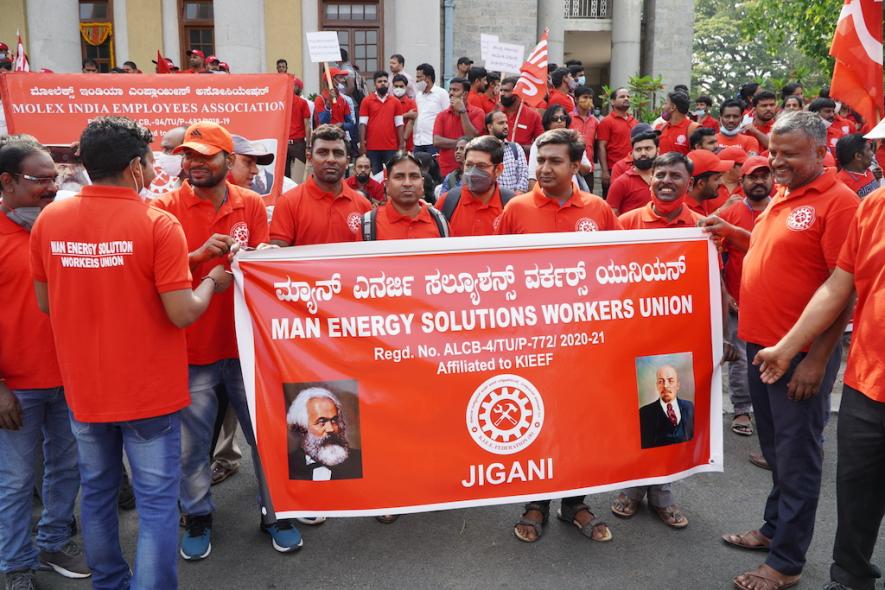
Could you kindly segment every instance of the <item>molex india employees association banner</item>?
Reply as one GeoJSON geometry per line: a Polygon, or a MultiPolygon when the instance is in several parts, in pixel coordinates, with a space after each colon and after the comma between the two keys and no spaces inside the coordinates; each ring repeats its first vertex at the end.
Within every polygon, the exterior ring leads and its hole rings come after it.
{"type": "Polygon", "coordinates": [[[24,73],[0,74],[0,88],[9,134],[29,133],[45,144],[70,144],[77,141],[89,121],[102,116],[125,116],[148,128],[154,135],[153,149],[159,151],[161,138],[170,129],[203,120],[213,121],[253,142],[257,142],[276,155],[272,171],[274,181],[270,193],[279,194],[284,173],[294,78],[280,74],[141,74],[135,75],[24,73]]]}
{"type": "Polygon", "coordinates": [[[379,515],[496,504],[605,491],[631,485],[669,482],[698,472],[722,471],[721,380],[722,331],[718,260],[710,241],[696,229],[656,230],[390,241],[298,247],[242,253],[235,264],[237,333],[246,386],[259,448],[277,515],[379,515]]]}

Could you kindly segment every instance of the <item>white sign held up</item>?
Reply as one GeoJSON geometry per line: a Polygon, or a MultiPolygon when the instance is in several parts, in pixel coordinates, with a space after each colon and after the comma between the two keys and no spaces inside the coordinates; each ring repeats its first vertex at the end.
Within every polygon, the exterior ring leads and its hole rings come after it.
{"type": "Polygon", "coordinates": [[[339,42],[337,32],[333,31],[322,31],[320,32],[310,32],[306,33],[309,54],[312,63],[329,62],[338,62],[342,60],[339,42]]]}
{"type": "Polygon", "coordinates": [[[481,34],[481,58],[483,61],[487,60],[488,47],[499,42],[499,39],[497,35],[481,34]]]}
{"type": "Polygon", "coordinates": [[[525,51],[525,47],[521,45],[497,42],[488,46],[485,58],[485,68],[490,71],[498,71],[506,73],[518,73],[524,62],[525,51]]]}

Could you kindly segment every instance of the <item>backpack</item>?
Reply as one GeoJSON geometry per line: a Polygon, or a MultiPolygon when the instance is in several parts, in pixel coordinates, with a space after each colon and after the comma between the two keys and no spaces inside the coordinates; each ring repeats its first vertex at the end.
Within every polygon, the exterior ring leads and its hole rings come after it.
{"type": "MultiPolygon", "coordinates": [[[[449,190],[447,194],[441,212],[445,219],[450,222],[453,214],[460,200],[462,185],[449,190]]],[[[506,206],[509,201],[516,196],[515,193],[509,190],[501,188],[500,191],[502,206],[506,206]]]]}
{"type": "MultiPolygon", "coordinates": [[[[376,208],[363,214],[361,224],[363,241],[373,241],[377,240],[377,223],[376,221],[378,209],[376,208]]],[[[432,206],[428,206],[427,209],[434,221],[441,237],[449,237],[449,233],[448,224],[442,213],[432,206]]]]}

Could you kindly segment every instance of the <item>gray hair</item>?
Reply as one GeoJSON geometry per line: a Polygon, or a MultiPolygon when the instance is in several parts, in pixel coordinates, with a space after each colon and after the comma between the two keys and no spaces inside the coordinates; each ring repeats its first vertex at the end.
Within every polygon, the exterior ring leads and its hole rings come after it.
{"type": "Polygon", "coordinates": [[[772,129],[772,134],[783,134],[795,132],[801,132],[813,140],[816,146],[826,146],[827,129],[821,117],[816,113],[805,111],[795,111],[781,115],[777,120],[772,129]]]}
{"type": "Polygon", "coordinates": [[[320,398],[329,399],[334,403],[340,416],[344,416],[340,400],[330,390],[320,387],[311,387],[300,392],[290,406],[287,412],[287,424],[291,427],[300,428],[306,430],[308,427],[308,418],[307,405],[310,400],[320,398]]]}

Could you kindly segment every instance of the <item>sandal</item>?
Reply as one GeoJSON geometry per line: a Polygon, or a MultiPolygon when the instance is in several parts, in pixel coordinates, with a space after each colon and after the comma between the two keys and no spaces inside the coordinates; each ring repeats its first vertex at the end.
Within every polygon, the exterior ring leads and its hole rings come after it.
{"type": "Polygon", "coordinates": [[[749,414],[744,413],[735,415],[731,424],[731,428],[734,433],[743,436],[752,436],[753,432],[752,422],[749,414]]]}
{"type": "Polygon", "coordinates": [[[625,519],[630,518],[635,515],[641,506],[641,501],[635,500],[623,493],[620,493],[613,501],[611,507],[611,511],[617,516],[625,519]]]}
{"type": "Polygon", "coordinates": [[[541,538],[543,534],[543,527],[547,521],[547,515],[540,505],[534,504],[526,504],[523,515],[513,528],[514,534],[519,540],[528,543],[535,542],[541,538]],[[528,526],[533,528],[536,535],[534,539],[528,537],[521,533],[519,527],[521,525],[528,526]],[[542,515],[542,521],[528,519],[525,515],[531,511],[539,511],[542,515]]]}
{"type": "Polygon", "coordinates": [[[685,528],[688,524],[688,520],[681,511],[677,505],[674,504],[666,507],[658,507],[652,506],[652,508],[664,524],[672,528],[677,529],[685,528]]]}
{"type": "Polygon", "coordinates": [[[754,551],[768,551],[772,540],[762,535],[759,530],[752,530],[744,533],[722,535],[722,539],[725,543],[742,549],[754,551]]]}
{"type": "Polygon", "coordinates": [[[612,540],[613,536],[605,521],[597,517],[589,509],[587,505],[582,503],[572,506],[563,506],[557,513],[557,517],[564,522],[572,523],[580,532],[584,536],[598,542],[608,542],[612,540]],[[581,511],[585,511],[590,515],[591,520],[585,524],[581,524],[576,517],[581,511]],[[604,532],[601,537],[594,536],[594,530],[600,526],[604,527],[604,532]]]}
{"type": "Polygon", "coordinates": [[[775,577],[767,570],[776,571],[768,566],[761,566],[753,571],[745,573],[733,579],[734,586],[740,590],[782,590],[796,586],[801,579],[801,575],[791,576],[785,576],[781,579],[775,577]],[[746,585],[752,582],[753,586],[746,585]]]}

